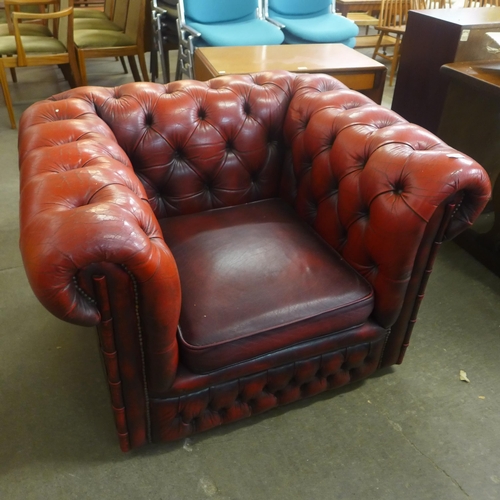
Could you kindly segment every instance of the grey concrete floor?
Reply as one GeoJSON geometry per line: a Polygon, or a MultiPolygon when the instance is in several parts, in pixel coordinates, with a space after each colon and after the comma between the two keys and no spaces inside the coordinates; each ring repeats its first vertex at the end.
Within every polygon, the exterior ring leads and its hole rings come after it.
{"type": "MultiPolygon", "coordinates": [[[[63,323],[44,310],[29,289],[18,251],[18,206],[17,133],[9,129],[5,108],[0,106],[0,139],[1,163],[0,208],[0,500],[54,499],[257,500],[288,499],[379,500],[500,500],[500,280],[452,242],[442,246],[405,362],[361,383],[239,423],[211,431],[182,442],[151,446],[123,455],[119,450],[94,331],[63,323]],[[459,381],[459,370],[466,370],[471,383],[459,381]]],[[[19,70],[19,83],[11,86],[17,117],[32,102],[68,88],[56,70],[19,70]]],[[[108,60],[92,63],[88,71],[90,84],[115,85],[132,79],[121,73],[120,64],[108,60]]]]}

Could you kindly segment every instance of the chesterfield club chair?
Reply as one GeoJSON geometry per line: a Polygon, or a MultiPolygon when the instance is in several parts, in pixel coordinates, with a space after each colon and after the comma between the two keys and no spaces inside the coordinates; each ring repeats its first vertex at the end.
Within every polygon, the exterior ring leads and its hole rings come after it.
{"type": "Polygon", "coordinates": [[[223,76],[207,82],[177,81],[169,84],[133,83],[114,88],[79,87],[30,106],[20,120],[21,248],[28,279],[39,300],[53,315],[73,323],[97,327],[121,447],[124,451],[148,443],[178,439],[363,379],[382,367],[402,362],[439,244],[471,225],[490,197],[490,182],[481,166],[425,131],[326,75],[297,75],[281,71],[239,76],[223,76]]]}

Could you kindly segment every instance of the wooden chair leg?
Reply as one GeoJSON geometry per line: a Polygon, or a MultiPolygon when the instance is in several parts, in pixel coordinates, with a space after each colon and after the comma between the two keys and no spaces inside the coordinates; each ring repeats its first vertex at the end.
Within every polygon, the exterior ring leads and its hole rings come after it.
{"type": "Polygon", "coordinates": [[[400,36],[398,35],[396,39],[396,42],[394,46],[394,50],[392,59],[391,64],[390,76],[389,81],[389,86],[392,86],[394,77],[395,75],[399,60],[399,58],[400,36]]]}
{"type": "Polygon", "coordinates": [[[141,78],[139,74],[135,58],[135,56],[131,55],[133,56],[128,56],[128,59],[132,74],[134,78],[134,81],[139,82],[141,81],[141,78]]]}
{"type": "Polygon", "coordinates": [[[85,58],[83,50],[79,49],[76,49],[76,53],[77,59],[80,78],[80,85],[84,86],[88,84],[87,81],[87,76],[86,69],[85,58]]]}
{"type": "Polygon", "coordinates": [[[72,77],[70,69],[68,65],[66,64],[59,64],[58,66],[62,73],[66,81],[72,86],[70,80],[72,80],[72,77]]]}
{"type": "Polygon", "coordinates": [[[2,88],[4,98],[9,117],[12,130],[17,128],[14,112],[7,81],[5,70],[3,63],[0,58],[0,85],[2,88]]]}
{"type": "MultiPolygon", "coordinates": [[[[11,78],[13,83],[17,83],[17,78],[16,69],[14,68],[10,68],[11,78]]],[[[0,59],[2,56],[3,55],[0,55],[0,59]]]]}
{"type": "Polygon", "coordinates": [[[73,54],[69,54],[69,66],[71,74],[72,79],[73,80],[69,82],[72,88],[82,85],[81,80],[81,76],[79,66],[77,60],[71,55],[73,54]]]}
{"type": "Polygon", "coordinates": [[[383,40],[383,34],[382,32],[380,33],[375,46],[372,58],[375,59],[379,53],[380,48],[382,40],[383,40]]]}
{"type": "Polygon", "coordinates": [[[14,68],[10,68],[11,78],[13,82],[13,83],[17,83],[17,78],[16,69],[14,68]]]}
{"type": "Polygon", "coordinates": [[[71,62],[59,65],[64,77],[72,89],[79,86],[80,78],[77,65],[71,62]]]}
{"type": "Polygon", "coordinates": [[[148,69],[146,63],[145,54],[142,52],[138,54],[139,63],[143,77],[143,81],[148,82],[149,82],[149,74],[148,69]]]}
{"type": "Polygon", "coordinates": [[[125,74],[128,74],[128,70],[125,60],[126,59],[122,56],[120,56],[120,61],[125,74]]]}

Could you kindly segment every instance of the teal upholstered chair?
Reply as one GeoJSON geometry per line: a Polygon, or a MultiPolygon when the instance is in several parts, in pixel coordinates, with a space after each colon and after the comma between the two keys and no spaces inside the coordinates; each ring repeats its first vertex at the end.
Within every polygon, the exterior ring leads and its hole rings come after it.
{"type": "Polygon", "coordinates": [[[179,16],[178,20],[181,68],[182,72],[189,77],[193,77],[192,65],[194,49],[199,46],[237,46],[260,45],[278,45],[284,42],[284,34],[277,25],[264,19],[263,10],[259,0],[179,0],[179,16]]]}
{"type": "Polygon", "coordinates": [[[265,6],[266,17],[270,18],[284,25],[285,43],[342,43],[352,48],[355,44],[355,38],[359,32],[359,28],[350,20],[345,17],[335,14],[334,3],[330,0],[267,0],[265,6]]]}

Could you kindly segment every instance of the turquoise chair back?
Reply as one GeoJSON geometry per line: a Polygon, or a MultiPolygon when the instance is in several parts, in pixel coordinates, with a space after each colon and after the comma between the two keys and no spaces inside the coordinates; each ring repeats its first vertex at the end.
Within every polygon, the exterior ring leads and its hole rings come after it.
{"type": "Polygon", "coordinates": [[[309,15],[328,12],[332,3],[331,0],[268,0],[268,6],[271,10],[279,13],[283,15],[300,16],[309,15]]]}
{"type": "Polygon", "coordinates": [[[259,0],[184,0],[185,18],[205,24],[218,23],[255,18],[259,0]]]}

